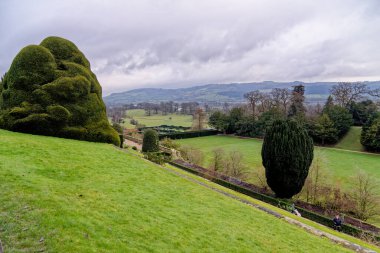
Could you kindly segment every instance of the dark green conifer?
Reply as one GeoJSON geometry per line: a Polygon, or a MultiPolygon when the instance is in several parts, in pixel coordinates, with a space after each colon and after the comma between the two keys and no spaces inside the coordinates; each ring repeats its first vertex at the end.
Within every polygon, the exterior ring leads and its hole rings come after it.
{"type": "Polygon", "coordinates": [[[267,182],[271,189],[275,192],[277,197],[282,198],[290,198],[301,191],[308,173],[313,157],[313,144],[312,140],[308,135],[305,129],[294,121],[288,120],[278,120],[267,130],[262,148],[262,155],[263,165],[265,168],[267,182]]]}
{"type": "Polygon", "coordinates": [[[0,127],[14,131],[71,138],[92,141],[113,143],[118,146],[120,142],[118,134],[109,124],[104,103],[102,99],[101,87],[95,75],[90,68],[90,63],[79,49],[71,42],[65,39],[57,37],[48,37],[42,41],[40,45],[29,45],[22,49],[13,60],[9,70],[3,78],[0,86],[0,127]]]}
{"type": "Polygon", "coordinates": [[[142,152],[159,152],[159,141],[158,134],[155,130],[151,129],[147,129],[144,133],[143,140],[142,148],[142,152]]]}

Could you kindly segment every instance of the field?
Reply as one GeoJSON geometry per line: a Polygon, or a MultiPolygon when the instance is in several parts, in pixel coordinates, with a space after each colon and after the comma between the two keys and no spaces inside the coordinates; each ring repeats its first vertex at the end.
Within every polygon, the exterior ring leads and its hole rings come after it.
{"type": "MultiPolygon", "coordinates": [[[[332,182],[340,183],[347,188],[351,186],[350,182],[353,176],[360,170],[362,170],[372,175],[376,178],[380,179],[380,172],[379,167],[380,159],[380,155],[328,148],[316,147],[315,150],[315,156],[321,157],[325,171],[332,182]]],[[[243,155],[244,164],[251,170],[254,170],[262,166],[261,163],[261,151],[262,141],[257,139],[246,139],[230,136],[210,136],[204,137],[177,140],[183,146],[190,146],[198,148],[205,153],[205,159],[202,166],[208,167],[212,159],[212,149],[221,148],[228,152],[234,150],[240,151],[243,155]]]]}
{"type": "Polygon", "coordinates": [[[110,145],[16,133],[0,130],[0,236],[5,252],[198,252],[202,251],[213,252],[349,252],[325,239],[314,236],[305,231],[267,214],[170,173],[130,153],[121,152],[110,145]]]}
{"type": "Polygon", "coordinates": [[[355,127],[351,127],[347,134],[340,140],[338,144],[335,145],[335,148],[345,149],[346,150],[359,151],[363,151],[364,149],[360,142],[360,138],[362,129],[362,127],[358,127],[354,126],[355,127]]]}
{"type": "Polygon", "coordinates": [[[127,116],[130,117],[125,119],[124,127],[129,128],[135,128],[135,126],[131,124],[130,123],[130,119],[132,118],[138,121],[139,123],[144,125],[148,127],[154,126],[165,125],[171,125],[178,126],[191,127],[193,119],[191,115],[169,114],[165,115],[161,115],[161,113],[157,114],[153,114],[150,116],[146,116],[145,111],[142,109],[134,109],[132,110],[128,110],[127,112],[127,116]]]}

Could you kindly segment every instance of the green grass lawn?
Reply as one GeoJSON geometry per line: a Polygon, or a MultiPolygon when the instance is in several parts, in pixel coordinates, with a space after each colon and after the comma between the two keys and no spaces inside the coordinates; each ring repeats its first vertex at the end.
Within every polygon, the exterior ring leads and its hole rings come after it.
{"type": "MultiPolygon", "coordinates": [[[[320,156],[321,158],[324,176],[326,182],[342,186],[347,191],[351,190],[353,178],[360,170],[370,174],[376,179],[380,179],[380,155],[368,153],[361,153],[331,148],[315,147],[315,156],[320,156]]],[[[217,148],[222,148],[227,152],[235,150],[240,151],[243,155],[243,162],[247,167],[249,172],[253,172],[262,167],[261,150],[262,140],[256,139],[246,139],[230,136],[210,136],[206,137],[192,138],[187,139],[177,140],[182,146],[190,146],[195,147],[203,151],[205,158],[202,166],[209,167],[212,160],[212,151],[217,148]]],[[[258,177],[254,174],[250,173],[246,180],[255,184],[259,183],[258,177]]],[[[368,221],[380,227],[380,216],[375,216],[368,221]]],[[[380,186],[375,189],[380,195],[380,186]]]]}
{"type": "MultiPolygon", "coordinates": [[[[379,167],[380,161],[380,155],[378,155],[367,153],[359,153],[343,150],[319,147],[315,147],[315,154],[322,157],[323,165],[328,177],[334,182],[341,183],[348,188],[350,185],[351,178],[360,170],[367,172],[376,178],[380,178],[380,171],[379,167]]],[[[208,167],[212,159],[212,150],[219,148],[223,148],[226,152],[234,150],[240,151],[243,155],[244,164],[250,169],[254,170],[261,166],[261,151],[262,141],[257,139],[246,139],[230,136],[210,136],[206,137],[193,138],[178,140],[181,145],[186,146],[186,145],[196,147],[203,151],[205,155],[203,166],[208,167]]]]}
{"type": "Polygon", "coordinates": [[[351,127],[347,134],[340,140],[338,144],[335,145],[335,148],[337,148],[355,151],[364,151],[364,147],[361,145],[360,140],[361,133],[362,129],[362,127],[358,127],[354,126],[355,127],[351,127]]]}
{"type": "MultiPolygon", "coordinates": [[[[154,126],[165,125],[170,125],[187,127],[191,127],[192,125],[193,117],[190,115],[171,114],[163,115],[159,112],[159,114],[153,114],[150,116],[146,116],[145,111],[142,109],[134,109],[132,110],[127,110],[127,116],[132,117],[140,123],[138,124],[142,124],[148,127],[154,126]]],[[[135,126],[131,124],[130,123],[130,118],[126,118],[125,120],[124,127],[129,128],[135,128],[135,126]]]]}
{"type": "Polygon", "coordinates": [[[118,150],[110,145],[16,133],[0,130],[0,237],[6,252],[350,252],[326,239],[314,236],[303,230],[258,210],[174,175],[142,159],[118,150]]]}

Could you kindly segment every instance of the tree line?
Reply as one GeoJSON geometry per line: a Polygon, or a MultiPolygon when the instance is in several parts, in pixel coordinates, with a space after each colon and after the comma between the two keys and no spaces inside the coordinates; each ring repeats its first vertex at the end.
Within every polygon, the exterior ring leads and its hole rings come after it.
{"type": "Polygon", "coordinates": [[[352,125],[361,126],[363,127],[361,138],[361,142],[367,150],[374,151],[380,151],[380,121],[379,104],[372,100],[380,97],[380,89],[371,89],[364,83],[357,82],[353,83],[339,83],[331,88],[329,96],[324,105],[319,104],[309,105],[305,105],[305,87],[301,85],[294,86],[292,91],[286,88],[277,88],[273,89],[269,92],[264,92],[257,90],[249,92],[244,95],[247,103],[243,105],[235,107],[228,111],[216,110],[212,112],[209,118],[209,125],[227,134],[236,134],[240,136],[263,138],[268,127],[276,120],[289,118],[295,120],[306,128],[309,134],[315,142],[321,145],[335,144],[345,135],[352,125]]]}

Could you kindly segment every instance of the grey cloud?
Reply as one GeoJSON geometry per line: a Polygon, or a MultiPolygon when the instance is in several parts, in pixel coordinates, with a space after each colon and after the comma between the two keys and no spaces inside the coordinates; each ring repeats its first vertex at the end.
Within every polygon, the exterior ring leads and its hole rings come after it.
{"type": "Polygon", "coordinates": [[[380,40],[380,3],[375,0],[323,0],[319,1],[305,0],[262,1],[258,0],[168,0],[60,1],[42,1],[3,0],[0,4],[0,28],[3,32],[0,42],[0,71],[5,73],[17,51],[27,44],[38,44],[45,36],[54,35],[65,37],[75,42],[91,61],[93,69],[101,83],[106,94],[112,92],[142,87],[176,87],[207,83],[239,82],[268,80],[283,81],[303,80],[303,81],[380,79],[380,51],[378,47],[380,40]]]}

